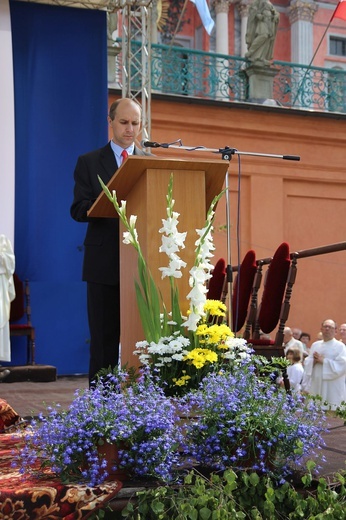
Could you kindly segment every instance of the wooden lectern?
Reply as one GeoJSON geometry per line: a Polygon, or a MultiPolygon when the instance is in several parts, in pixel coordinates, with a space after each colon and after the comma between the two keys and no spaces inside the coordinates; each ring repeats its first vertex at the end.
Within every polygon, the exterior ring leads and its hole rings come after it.
{"type": "MultiPolygon", "coordinates": [[[[126,199],[126,212],[128,220],[132,214],[137,216],[136,227],[142,251],[155,281],[162,294],[166,307],[170,311],[170,284],[167,278],[161,279],[161,271],[157,268],[168,266],[169,261],[167,255],[158,251],[162,240],[159,230],[162,226],[162,219],[167,218],[167,202],[166,197],[171,173],[173,173],[173,188],[174,210],[180,214],[178,228],[179,233],[187,231],[185,246],[179,255],[188,264],[182,271],[182,278],[176,280],[179,291],[181,309],[185,314],[190,304],[185,298],[190,290],[188,283],[189,279],[189,271],[193,266],[195,258],[195,242],[199,238],[195,230],[203,228],[208,210],[213,198],[221,192],[229,165],[228,161],[221,160],[207,161],[192,161],[143,156],[129,156],[107,184],[110,191],[116,190],[118,202],[126,199]]],[[[138,358],[133,354],[136,342],[145,339],[141,324],[136,300],[134,279],[138,279],[137,254],[133,246],[123,244],[123,227],[121,223],[120,230],[121,351],[121,365],[138,366],[138,358]]],[[[116,210],[103,191],[88,212],[89,217],[117,217],[116,210]]]]}

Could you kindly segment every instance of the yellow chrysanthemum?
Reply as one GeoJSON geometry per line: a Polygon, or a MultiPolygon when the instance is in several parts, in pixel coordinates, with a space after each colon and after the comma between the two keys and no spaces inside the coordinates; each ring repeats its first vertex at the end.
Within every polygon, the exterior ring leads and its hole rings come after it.
{"type": "Polygon", "coordinates": [[[226,305],[219,300],[207,300],[204,305],[204,311],[210,315],[213,316],[226,316],[227,309],[226,305]]]}
{"type": "Polygon", "coordinates": [[[184,375],[179,378],[180,379],[175,378],[174,377],[172,381],[175,383],[176,386],[184,386],[188,384],[188,380],[192,378],[188,375],[184,375]]]}
{"type": "Polygon", "coordinates": [[[206,363],[214,363],[218,361],[217,354],[209,349],[197,348],[190,352],[184,357],[184,361],[188,361],[198,369],[203,368],[206,363]]]}
{"type": "Polygon", "coordinates": [[[234,334],[228,326],[224,324],[219,325],[215,324],[208,326],[205,324],[201,324],[196,331],[196,335],[199,336],[199,340],[201,344],[219,344],[225,342],[227,338],[233,338],[234,334]]]}

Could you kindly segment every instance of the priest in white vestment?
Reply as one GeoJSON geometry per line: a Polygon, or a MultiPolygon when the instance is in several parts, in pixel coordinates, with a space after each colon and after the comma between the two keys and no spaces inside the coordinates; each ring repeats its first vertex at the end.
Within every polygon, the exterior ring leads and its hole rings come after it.
{"type": "Polygon", "coordinates": [[[346,401],[346,386],[345,382],[346,370],[346,345],[335,338],[336,330],[336,324],[332,319],[327,319],[322,324],[321,330],[323,339],[313,343],[310,349],[309,355],[304,362],[304,374],[303,387],[309,394],[321,396],[323,403],[327,403],[324,407],[328,409],[335,410],[344,401],[346,401]]]}
{"type": "Polygon", "coordinates": [[[9,323],[11,303],[15,297],[15,290],[14,286],[13,275],[15,268],[15,258],[10,240],[4,235],[0,233],[0,361],[11,361],[10,335],[9,332],[9,323]]]}

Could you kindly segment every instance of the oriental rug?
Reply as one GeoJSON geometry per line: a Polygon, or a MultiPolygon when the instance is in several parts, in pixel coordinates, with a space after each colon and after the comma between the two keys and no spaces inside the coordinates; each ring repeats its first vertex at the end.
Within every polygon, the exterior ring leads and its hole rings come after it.
{"type": "Polygon", "coordinates": [[[73,520],[90,518],[97,510],[104,506],[115,497],[122,487],[122,483],[116,480],[108,481],[96,487],[91,487],[87,485],[71,484],[63,484],[48,468],[40,478],[32,476],[23,477],[11,464],[15,453],[24,443],[24,432],[0,434],[0,520],[11,519],[19,520],[58,519],[73,520]]]}

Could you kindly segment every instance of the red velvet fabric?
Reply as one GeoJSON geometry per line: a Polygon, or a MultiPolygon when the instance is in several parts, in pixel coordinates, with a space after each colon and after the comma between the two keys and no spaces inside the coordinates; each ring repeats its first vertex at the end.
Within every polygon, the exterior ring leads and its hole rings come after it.
{"type": "Polygon", "coordinates": [[[253,339],[253,337],[250,341],[253,346],[262,346],[275,345],[275,341],[270,339],[253,339]]]}
{"type": "Polygon", "coordinates": [[[24,309],[25,311],[24,302],[24,287],[22,282],[19,278],[15,272],[12,278],[14,278],[14,282],[16,295],[15,299],[11,302],[10,317],[10,322],[20,320],[24,315],[24,309]]]}
{"type": "Polygon", "coordinates": [[[256,255],[254,250],[249,250],[246,254],[241,264],[237,275],[234,282],[232,300],[232,328],[233,332],[237,332],[241,329],[245,322],[247,314],[254,279],[257,267],[256,262],[256,255]]]}
{"type": "Polygon", "coordinates": [[[226,263],[224,259],[220,258],[217,262],[212,273],[212,276],[209,282],[207,297],[207,299],[216,300],[220,300],[222,295],[222,290],[226,275],[226,263]]]}
{"type": "Polygon", "coordinates": [[[277,324],[280,316],[281,306],[283,300],[290,264],[289,245],[284,241],[277,249],[269,266],[266,278],[265,283],[258,320],[260,328],[264,333],[269,333],[273,331],[277,324]]]}

